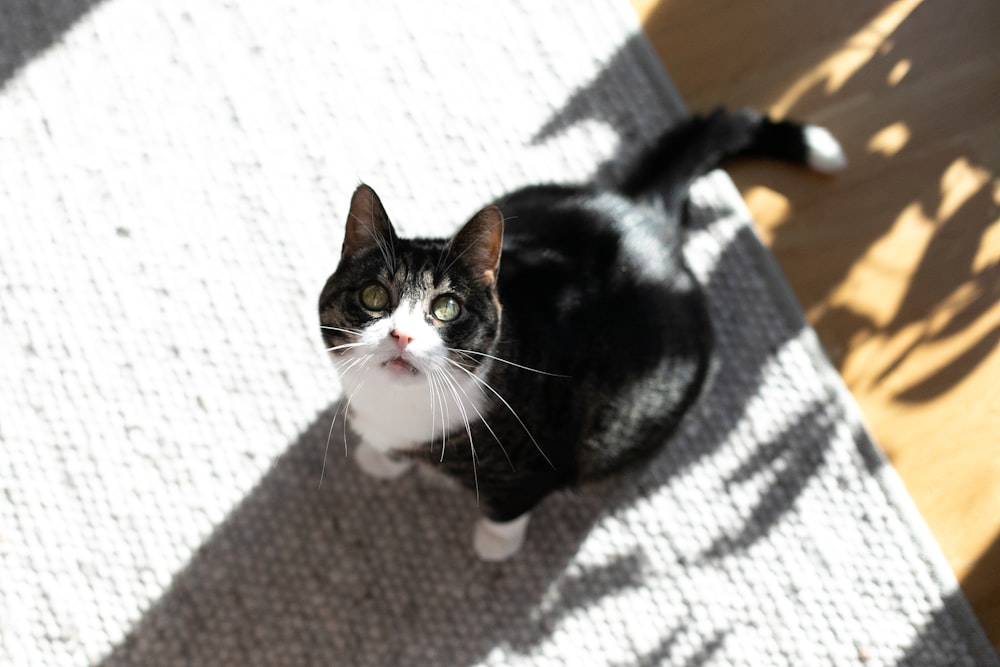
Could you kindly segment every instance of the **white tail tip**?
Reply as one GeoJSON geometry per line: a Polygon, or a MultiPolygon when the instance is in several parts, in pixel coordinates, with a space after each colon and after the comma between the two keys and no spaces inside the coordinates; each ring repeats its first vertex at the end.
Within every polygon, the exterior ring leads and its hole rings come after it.
{"type": "Polygon", "coordinates": [[[814,170],[824,173],[833,173],[841,171],[847,167],[847,159],[840,144],[832,134],[825,128],[813,125],[806,125],[803,131],[807,151],[806,162],[814,170]]]}

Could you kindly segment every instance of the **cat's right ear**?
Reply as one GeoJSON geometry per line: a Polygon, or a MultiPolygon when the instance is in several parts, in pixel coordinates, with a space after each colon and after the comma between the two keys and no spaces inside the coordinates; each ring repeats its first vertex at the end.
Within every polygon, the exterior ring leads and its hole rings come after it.
{"type": "Polygon", "coordinates": [[[499,269],[503,242],[504,221],[503,214],[497,206],[492,205],[478,212],[453,238],[449,243],[449,253],[453,253],[456,259],[465,263],[476,275],[480,276],[484,284],[491,285],[495,283],[499,269]]]}
{"type": "Polygon", "coordinates": [[[342,257],[349,256],[367,247],[375,247],[384,252],[393,245],[396,239],[394,230],[383,206],[375,191],[367,185],[361,183],[352,196],[342,249],[342,257]]]}

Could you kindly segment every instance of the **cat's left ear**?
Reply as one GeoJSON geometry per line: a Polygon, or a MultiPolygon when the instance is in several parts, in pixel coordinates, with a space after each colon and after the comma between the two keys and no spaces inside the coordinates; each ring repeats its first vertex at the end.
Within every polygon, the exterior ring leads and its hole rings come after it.
{"type": "Polygon", "coordinates": [[[497,206],[489,206],[479,212],[459,230],[449,244],[449,253],[459,261],[464,262],[476,275],[481,276],[485,285],[492,285],[496,281],[499,270],[504,230],[503,214],[497,206]]]}
{"type": "Polygon", "coordinates": [[[383,252],[392,247],[396,239],[395,233],[387,214],[378,196],[371,187],[361,184],[354,192],[351,201],[342,250],[342,256],[348,256],[361,249],[371,246],[379,247],[383,252]]]}

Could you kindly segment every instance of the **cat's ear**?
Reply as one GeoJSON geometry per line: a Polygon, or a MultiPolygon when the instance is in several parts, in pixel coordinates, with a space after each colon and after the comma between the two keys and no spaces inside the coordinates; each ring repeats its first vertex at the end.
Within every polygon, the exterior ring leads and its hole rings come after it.
{"type": "Polygon", "coordinates": [[[482,277],[484,283],[491,286],[496,280],[499,270],[502,247],[504,226],[502,213],[497,206],[490,206],[480,211],[468,222],[461,229],[450,242],[449,252],[458,260],[470,267],[474,274],[482,277]]]}
{"type": "Polygon", "coordinates": [[[396,239],[395,233],[383,206],[375,191],[365,184],[360,184],[352,196],[342,249],[342,256],[347,256],[367,247],[376,247],[384,252],[393,245],[396,239]]]}

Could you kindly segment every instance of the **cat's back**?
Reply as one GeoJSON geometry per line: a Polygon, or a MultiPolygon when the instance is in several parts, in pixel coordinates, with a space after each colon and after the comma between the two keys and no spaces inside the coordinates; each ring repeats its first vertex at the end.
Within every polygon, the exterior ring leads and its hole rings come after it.
{"type": "Polygon", "coordinates": [[[626,344],[630,348],[658,348],[662,332],[656,328],[675,315],[677,298],[697,292],[697,287],[682,261],[679,224],[651,205],[637,204],[613,192],[562,186],[537,186],[514,192],[499,203],[506,219],[499,292],[505,318],[532,322],[534,332],[557,331],[560,339],[599,338],[606,342],[626,344]]]}
{"type": "Polygon", "coordinates": [[[557,430],[573,423],[569,442],[582,442],[593,455],[575,459],[582,478],[598,476],[639,456],[664,440],[700,391],[707,372],[712,341],[711,328],[704,295],[682,261],[679,224],[652,206],[636,204],[614,193],[578,188],[543,186],[516,192],[499,203],[506,222],[499,290],[503,322],[502,356],[532,368],[564,375],[571,379],[525,374],[509,367],[498,370],[497,381],[524,398],[525,406],[549,406],[548,414],[562,417],[548,436],[559,439],[557,430]]]}

